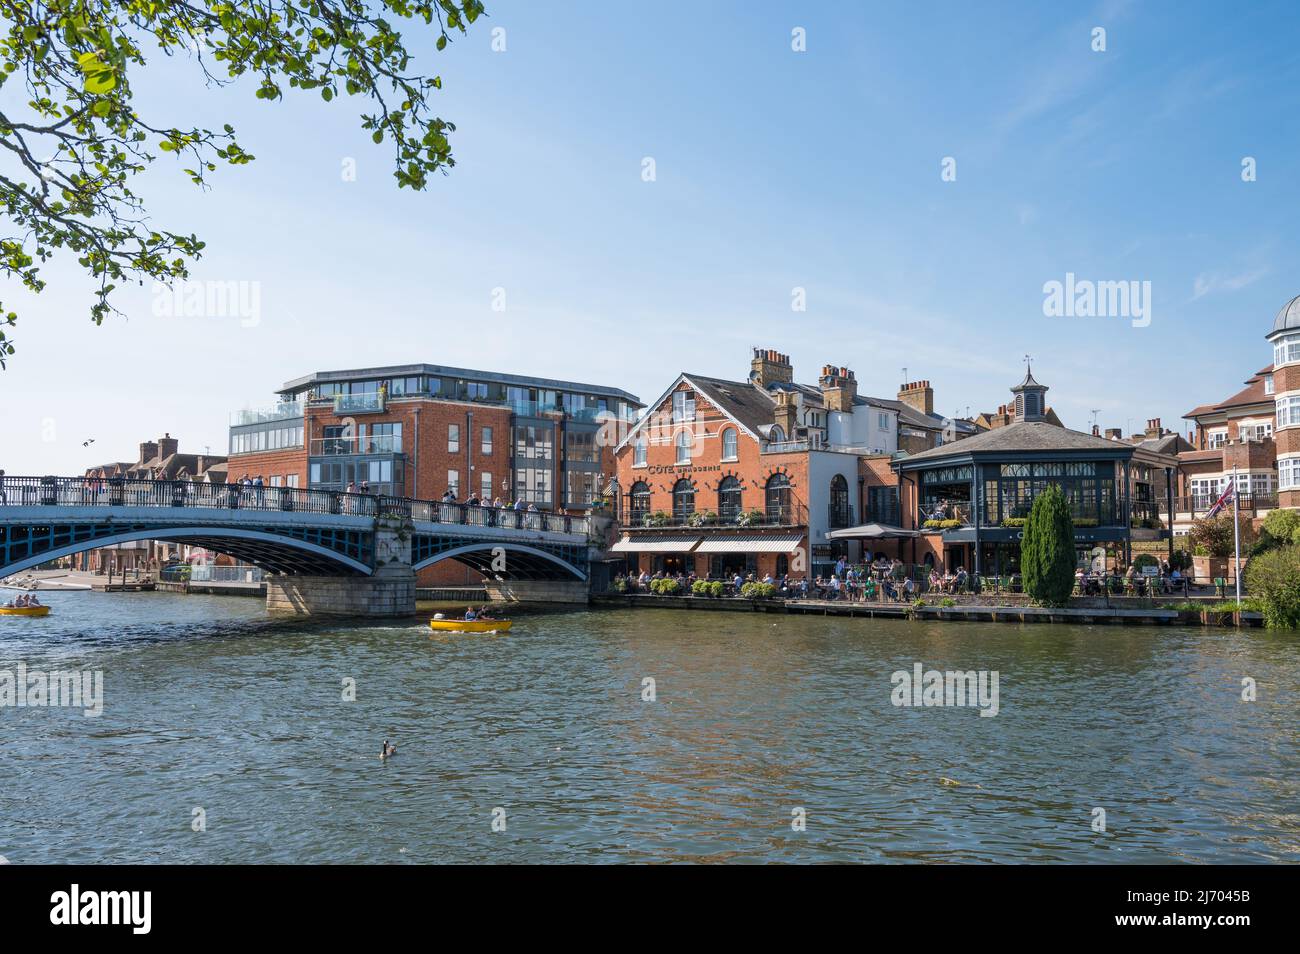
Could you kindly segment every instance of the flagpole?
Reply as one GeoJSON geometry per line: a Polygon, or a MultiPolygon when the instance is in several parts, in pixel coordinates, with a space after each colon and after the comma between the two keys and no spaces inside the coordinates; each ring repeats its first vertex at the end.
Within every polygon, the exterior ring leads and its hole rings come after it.
{"type": "Polygon", "coordinates": [[[1234,463],[1233,474],[1233,497],[1235,565],[1234,570],[1236,594],[1236,601],[1239,605],[1241,601],[1240,556],[1239,509],[1238,503],[1239,491],[1237,467],[1234,463]]]}

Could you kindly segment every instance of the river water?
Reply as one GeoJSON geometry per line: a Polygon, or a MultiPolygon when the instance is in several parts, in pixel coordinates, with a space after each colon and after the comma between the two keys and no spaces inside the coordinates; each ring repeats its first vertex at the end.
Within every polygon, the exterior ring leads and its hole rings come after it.
{"type": "Polygon", "coordinates": [[[269,621],[259,600],[233,597],[50,592],[55,613],[45,620],[0,619],[0,680],[5,670],[101,670],[104,713],[91,719],[72,708],[0,708],[0,853],[13,862],[628,862],[632,861],[1217,863],[1300,861],[1300,638],[1259,631],[909,622],[647,609],[521,614],[510,636],[434,635],[420,622],[384,625],[269,621]],[[895,707],[891,673],[924,669],[997,671],[998,714],[983,718],[976,707],[895,707]],[[376,757],[385,737],[400,747],[390,761],[376,757]],[[1242,678],[1255,680],[1257,701],[1242,701],[1242,678]],[[356,680],[355,701],[344,701],[344,680],[356,680]]]}

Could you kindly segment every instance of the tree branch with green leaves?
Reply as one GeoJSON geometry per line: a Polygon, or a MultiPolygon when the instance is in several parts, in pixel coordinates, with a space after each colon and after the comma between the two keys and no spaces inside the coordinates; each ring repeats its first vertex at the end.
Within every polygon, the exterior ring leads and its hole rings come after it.
{"type": "MultiPolygon", "coordinates": [[[[407,21],[429,29],[438,51],[486,12],[479,0],[13,0],[0,0],[0,201],[6,221],[0,227],[0,275],[17,278],[33,293],[45,289],[40,267],[64,249],[96,283],[89,314],[96,324],[115,311],[110,296],[123,281],[176,281],[188,277],[189,264],[200,257],[205,245],[197,236],[154,227],[132,181],[164,152],[184,160],[184,173],[203,190],[220,165],[240,166],[253,160],[228,123],[216,131],[143,116],[134,109],[131,81],[147,68],[149,55],[189,57],[206,84],[220,86],[251,78],[257,99],[279,101],[288,89],[311,90],[328,102],[345,95],[366,101],[359,119],[376,144],[391,142],[398,188],[425,189],[432,172],[446,173],[455,164],[448,137],[456,126],[433,113],[429,99],[443,81],[413,71],[413,55],[397,26],[407,21]]],[[[13,329],[18,317],[0,301],[0,369],[14,352],[13,329]]]]}

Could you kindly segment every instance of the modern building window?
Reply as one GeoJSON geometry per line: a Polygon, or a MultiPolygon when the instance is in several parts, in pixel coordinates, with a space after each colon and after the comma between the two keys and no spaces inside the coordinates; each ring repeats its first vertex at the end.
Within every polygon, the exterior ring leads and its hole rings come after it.
{"type": "Polygon", "coordinates": [[[1275,386],[1273,374],[1264,375],[1264,393],[1270,395],[1275,392],[1275,386]]]}
{"type": "Polygon", "coordinates": [[[481,453],[485,455],[491,455],[493,452],[493,429],[489,426],[482,427],[481,442],[481,453]]]}
{"type": "Polygon", "coordinates": [[[675,440],[676,453],[674,461],[678,464],[689,464],[691,461],[691,452],[692,436],[688,430],[683,429],[677,433],[675,440]]]}
{"type": "Polygon", "coordinates": [[[1218,449],[1226,445],[1228,441],[1227,429],[1222,429],[1208,432],[1207,437],[1208,445],[1209,449],[1218,449]]]}
{"type": "Polygon", "coordinates": [[[632,523],[637,524],[642,523],[650,513],[651,492],[648,484],[640,480],[632,486],[630,493],[630,518],[632,523]]]}
{"type": "Polygon", "coordinates": [[[550,467],[525,467],[516,470],[516,498],[525,502],[534,504],[541,508],[549,508],[553,501],[553,475],[550,467]]]}
{"type": "Polygon", "coordinates": [[[724,522],[735,522],[741,513],[742,505],[742,488],[739,480],[734,476],[728,476],[721,481],[718,488],[718,510],[719,518],[724,522]]]}
{"type": "Polygon", "coordinates": [[[638,467],[644,467],[647,463],[647,441],[643,434],[637,437],[634,445],[633,466],[638,467]]]}
{"type": "Polygon", "coordinates": [[[447,448],[448,452],[453,453],[459,452],[460,448],[460,430],[459,425],[455,424],[448,425],[448,437],[447,448]]]}
{"type": "Polygon", "coordinates": [[[737,436],[737,431],[733,428],[725,428],[722,433],[722,458],[725,460],[734,460],[738,457],[737,436]]]}
{"type": "Polygon", "coordinates": [[[369,425],[369,432],[366,439],[361,442],[365,453],[401,453],[402,423],[380,423],[369,425]]]}
{"type": "Polygon", "coordinates": [[[675,519],[683,520],[695,511],[695,489],[693,483],[688,479],[680,479],[673,487],[673,514],[675,519]]]}
{"type": "Polygon", "coordinates": [[[765,489],[765,503],[768,519],[773,520],[784,520],[790,516],[791,508],[791,489],[788,475],[777,473],[768,479],[765,489]]]}
{"type": "Polygon", "coordinates": [[[570,507],[586,507],[592,504],[599,491],[599,476],[598,472],[578,471],[574,470],[566,472],[566,504],[570,507]]]}
{"type": "Polygon", "coordinates": [[[889,418],[887,413],[883,412],[878,412],[877,417],[878,430],[889,430],[889,418]]]}
{"type": "Polygon", "coordinates": [[[459,470],[448,470],[447,481],[448,490],[450,490],[454,496],[459,497],[459,470]]]}
{"type": "Polygon", "coordinates": [[[571,462],[578,462],[595,463],[599,460],[595,431],[569,430],[566,434],[566,459],[571,462]]]}

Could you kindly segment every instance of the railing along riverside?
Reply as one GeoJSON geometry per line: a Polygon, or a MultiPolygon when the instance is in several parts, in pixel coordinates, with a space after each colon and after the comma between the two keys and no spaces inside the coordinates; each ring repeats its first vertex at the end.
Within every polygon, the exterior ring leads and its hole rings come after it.
{"type": "Polygon", "coordinates": [[[102,478],[22,477],[0,477],[0,506],[125,507],[189,507],[254,511],[286,511],[321,514],[375,516],[399,516],[432,522],[586,535],[588,518],[557,513],[521,510],[340,491],[232,484],[201,483],[184,480],[142,480],[122,477],[102,478]]]}

